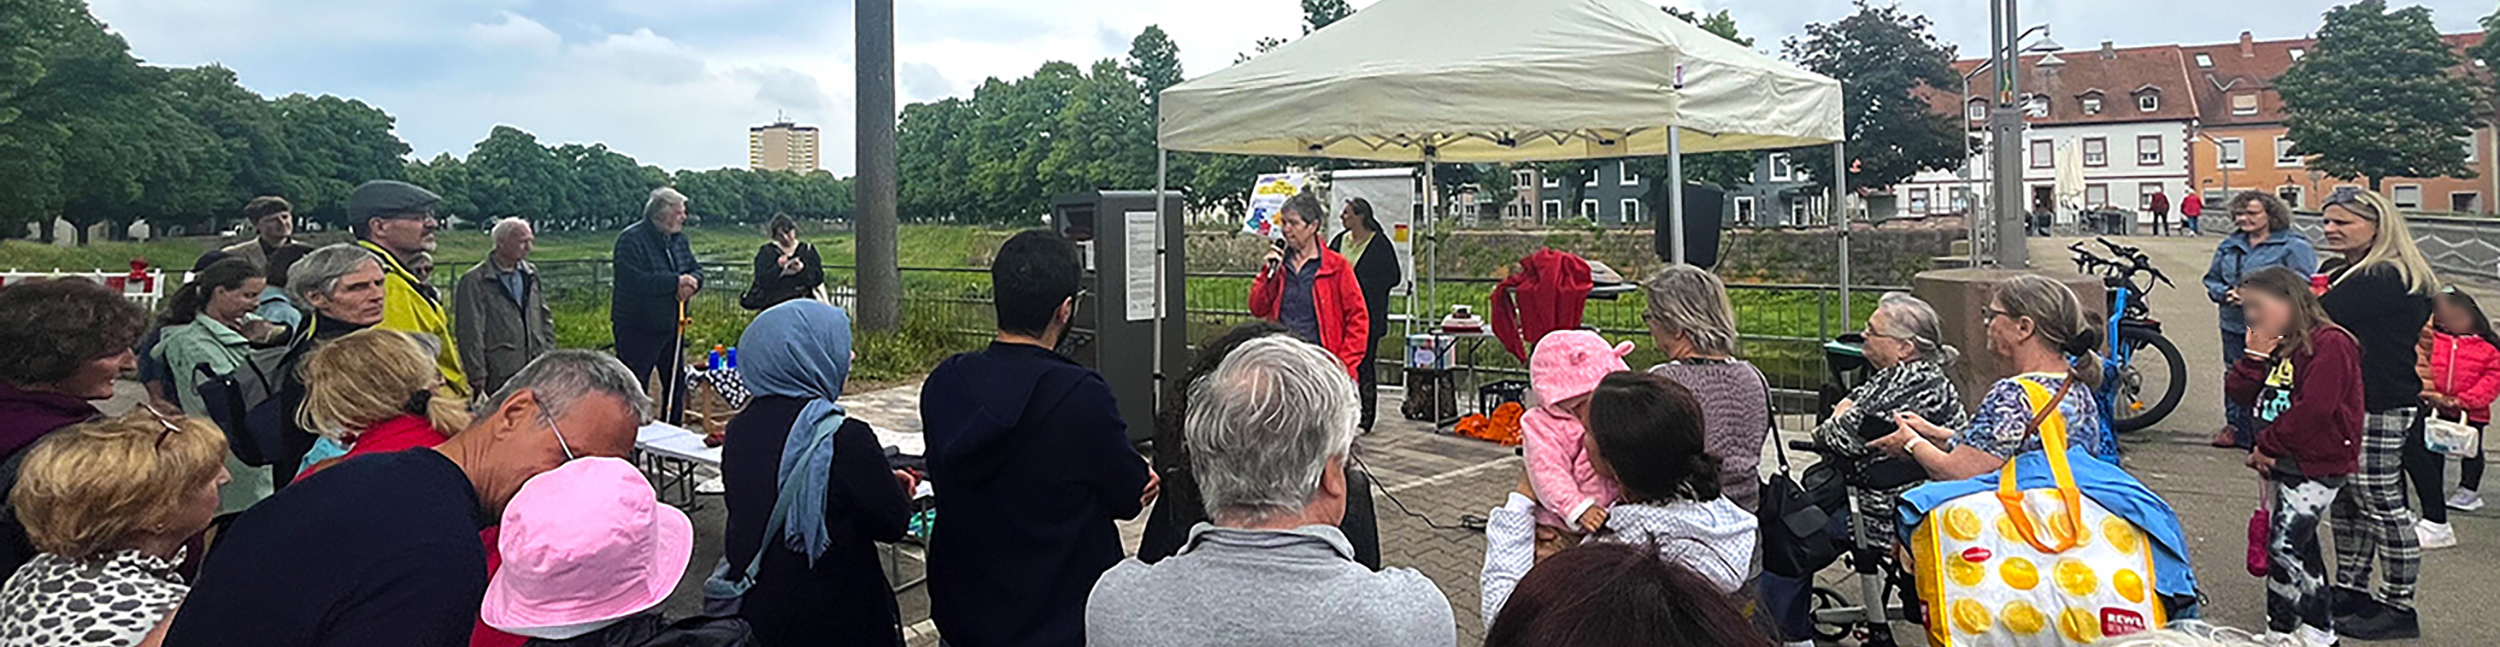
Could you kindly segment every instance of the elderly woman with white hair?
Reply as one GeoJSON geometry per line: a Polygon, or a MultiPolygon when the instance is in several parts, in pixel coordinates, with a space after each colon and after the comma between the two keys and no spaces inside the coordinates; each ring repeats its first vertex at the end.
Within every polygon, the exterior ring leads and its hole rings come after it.
{"type": "MultiPolygon", "coordinates": [[[[1864,356],[1878,370],[1833,407],[1832,415],[1814,428],[1815,441],[1832,455],[1863,460],[1881,457],[1865,443],[1896,430],[1895,414],[1907,411],[1956,429],[1967,424],[1968,415],[1946,370],[1958,361],[1959,350],[1942,342],[1940,317],[1930,304],[1910,295],[1896,292],[1882,295],[1862,334],[1864,356]],[[1867,428],[1881,432],[1868,435],[1867,428]]],[[[1858,493],[1857,509],[1866,516],[1869,539],[1879,548],[1890,546],[1895,532],[1895,496],[1926,480],[1914,463],[1907,465],[1906,478],[1858,493]]]]}
{"type": "Polygon", "coordinates": [[[327,342],[380,324],[384,316],[386,274],[379,259],[367,250],[351,244],[336,244],[316,249],[306,254],[289,269],[288,286],[290,300],[305,311],[304,324],[296,333],[292,347],[280,365],[281,385],[276,397],[281,401],[285,428],[279,435],[283,448],[273,460],[272,475],[276,487],[283,488],[302,472],[303,459],[315,445],[319,435],[299,425],[292,413],[299,410],[309,391],[297,370],[314,349],[327,342]]]}
{"type": "Polygon", "coordinates": [[[1749,511],[1755,509],[1758,497],[1760,456],[1772,423],[1767,378],[1753,365],[1737,357],[1737,331],[1731,303],[1724,282],[1706,270],[1687,264],[1673,264],[1659,270],[1642,284],[1647,303],[1643,316],[1653,340],[1668,360],[1647,372],[1667,378],[1690,390],[1704,406],[1706,451],[1720,461],[1717,479],[1729,500],[1749,511]]]}
{"type": "Polygon", "coordinates": [[[1132,557],[1102,575],[1088,600],[1085,622],[1088,644],[1098,646],[1156,645],[1315,644],[1446,646],[1456,643],[1455,621],[1447,599],[1433,583],[1412,569],[1395,568],[1374,572],[1356,562],[1349,542],[1339,529],[1349,493],[1347,464],[1360,418],[1354,383],[1339,360],[1315,345],[1281,336],[1248,340],[1188,389],[1187,442],[1202,498],[1212,521],[1195,527],[1182,551],[1151,566],[1132,557]]]}

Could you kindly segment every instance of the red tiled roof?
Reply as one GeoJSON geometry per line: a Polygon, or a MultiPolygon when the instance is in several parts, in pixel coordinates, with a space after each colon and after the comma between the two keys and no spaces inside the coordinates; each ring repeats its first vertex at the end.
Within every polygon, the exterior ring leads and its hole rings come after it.
{"type": "MultiPolygon", "coordinates": [[[[2063,65],[2041,66],[2044,55],[2025,56],[2017,67],[2023,75],[2019,87],[2025,94],[2045,94],[2051,102],[2048,118],[2028,118],[2029,123],[2047,125],[2185,120],[2195,119],[2205,126],[2265,125],[2283,122],[2282,102],[2271,83],[2293,65],[2292,49],[2314,50],[2311,38],[2263,41],[2238,41],[2201,45],[2162,45],[2107,49],[2080,49],[2055,53],[2063,65]],[[2140,90],[2161,92],[2160,109],[2147,113],[2139,110],[2134,94],[2140,90]],[[2232,96],[2255,94],[2258,104],[2255,115],[2233,114],[2232,96]],[[2099,114],[2084,114],[2082,96],[2095,89],[2104,96],[2099,114]],[[2211,67],[2196,65],[2199,53],[2211,58],[2211,67]]],[[[1930,88],[1917,92],[1936,113],[1963,115],[1963,107],[1955,104],[1959,88],[1930,88]]],[[[2483,40],[2479,31],[2442,36],[2464,61],[2464,51],[2483,40]]],[[[1970,79],[1970,93],[1979,99],[1992,96],[1996,75],[1991,73],[1970,79]]],[[[1966,74],[1982,65],[1982,59],[1965,59],[1952,64],[1957,74],[1966,74]]],[[[2466,66],[2468,72],[2487,79],[2491,71],[2466,66]]]]}

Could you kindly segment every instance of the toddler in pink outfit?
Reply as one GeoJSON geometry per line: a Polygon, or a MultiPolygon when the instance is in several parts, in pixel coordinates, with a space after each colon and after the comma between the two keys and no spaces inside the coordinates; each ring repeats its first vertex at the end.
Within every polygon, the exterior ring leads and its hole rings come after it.
{"type": "Polygon", "coordinates": [[[1630,370],[1622,358],[1635,348],[1630,341],[1611,347],[1597,333],[1581,330],[1563,330],[1550,333],[1537,343],[1530,358],[1530,378],[1536,405],[1521,417],[1527,474],[1539,506],[1536,523],[1583,535],[1603,527],[1606,506],[1616,503],[1621,486],[1596,473],[1583,441],[1586,435],[1585,414],[1589,397],[1607,373],[1630,370]]]}

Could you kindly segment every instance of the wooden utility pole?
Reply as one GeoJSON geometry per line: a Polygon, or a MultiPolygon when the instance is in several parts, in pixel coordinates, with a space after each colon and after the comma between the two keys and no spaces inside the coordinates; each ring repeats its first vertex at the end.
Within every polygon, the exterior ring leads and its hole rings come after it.
{"type": "Polygon", "coordinates": [[[856,138],[857,164],[855,180],[856,282],[858,292],[855,319],[861,330],[892,330],[899,322],[899,283],[895,88],[894,39],[894,0],[857,0],[855,6],[856,138]]]}

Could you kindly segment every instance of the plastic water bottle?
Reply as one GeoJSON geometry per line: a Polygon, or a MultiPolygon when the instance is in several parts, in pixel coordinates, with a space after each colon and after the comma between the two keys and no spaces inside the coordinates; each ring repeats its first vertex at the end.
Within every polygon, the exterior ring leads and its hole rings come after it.
{"type": "Polygon", "coordinates": [[[727,348],[726,361],[728,369],[734,369],[738,368],[738,352],[736,347],[727,348]]]}

